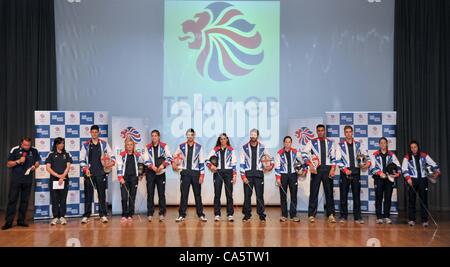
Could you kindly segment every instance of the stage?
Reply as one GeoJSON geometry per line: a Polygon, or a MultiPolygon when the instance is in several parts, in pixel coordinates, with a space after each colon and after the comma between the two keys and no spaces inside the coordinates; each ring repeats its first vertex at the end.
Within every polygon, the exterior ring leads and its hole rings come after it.
{"type": "MultiPolygon", "coordinates": [[[[27,247],[55,247],[66,246],[67,239],[74,238],[79,239],[81,247],[233,247],[351,247],[366,246],[368,239],[375,238],[380,241],[380,245],[389,247],[404,246],[412,247],[417,246],[450,246],[450,218],[447,213],[433,213],[439,225],[438,231],[431,220],[429,228],[424,228],[419,224],[414,227],[409,227],[403,217],[392,216],[393,225],[376,225],[374,215],[363,215],[365,225],[359,225],[350,220],[344,224],[328,224],[321,213],[317,216],[316,224],[307,223],[307,213],[300,213],[301,223],[289,221],[284,223],[279,222],[280,207],[270,207],[266,208],[267,220],[264,224],[259,221],[254,208],[252,220],[246,223],[242,223],[241,206],[235,210],[235,222],[231,223],[224,220],[226,216],[222,215],[222,221],[214,223],[212,206],[204,208],[209,222],[203,223],[195,217],[195,208],[189,206],[187,220],[182,223],[176,223],[177,207],[169,207],[165,222],[160,223],[157,219],[149,223],[145,215],[135,216],[132,223],[120,224],[120,216],[111,216],[108,224],[102,224],[97,217],[86,225],[80,225],[80,218],[69,218],[67,226],[50,226],[48,220],[30,221],[30,228],[15,227],[6,231],[0,231],[0,246],[27,247]]],[[[4,213],[2,211],[0,224],[4,224],[4,213]]]]}

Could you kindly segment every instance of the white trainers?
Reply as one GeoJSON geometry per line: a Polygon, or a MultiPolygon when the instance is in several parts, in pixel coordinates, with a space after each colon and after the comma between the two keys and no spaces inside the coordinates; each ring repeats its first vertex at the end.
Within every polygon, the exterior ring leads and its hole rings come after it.
{"type": "Polygon", "coordinates": [[[409,220],[408,225],[412,227],[413,226],[415,225],[415,221],[410,221],[409,220]]]}
{"type": "Polygon", "coordinates": [[[100,219],[101,222],[103,223],[107,223],[108,221],[107,217],[106,216],[102,216],[100,219]]]}
{"type": "Polygon", "coordinates": [[[334,215],[330,214],[332,215],[329,215],[328,220],[329,223],[336,223],[336,219],[335,219],[334,215]]]}
{"type": "Polygon", "coordinates": [[[313,216],[309,216],[308,219],[310,223],[315,223],[315,218],[313,216]]]}
{"type": "Polygon", "coordinates": [[[281,217],[280,218],[280,222],[286,222],[287,220],[287,218],[283,216],[281,217]]]}
{"type": "Polygon", "coordinates": [[[384,223],[383,219],[377,219],[376,222],[376,224],[383,224],[384,223]]]}
{"type": "Polygon", "coordinates": [[[50,223],[50,225],[54,226],[55,225],[58,223],[59,223],[59,219],[57,218],[53,218],[50,223]]]}
{"type": "Polygon", "coordinates": [[[61,217],[60,220],[60,224],[62,225],[66,225],[67,223],[67,221],[65,217],[61,217]]]}
{"type": "Polygon", "coordinates": [[[181,222],[185,221],[185,217],[181,216],[178,217],[178,219],[177,217],[175,221],[177,222],[181,222]]]}
{"type": "Polygon", "coordinates": [[[148,216],[148,222],[152,222],[153,218],[153,216],[148,216]]]}
{"type": "Polygon", "coordinates": [[[199,216],[200,221],[205,222],[207,222],[207,218],[205,216],[201,216],[200,218],[199,216]]]}
{"type": "Polygon", "coordinates": [[[234,222],[234,217],[231,215],[228,216],[228,221],[230,222],[234,222]]]}
{"type": "Polygon", "coordinates": [[[363,219],[360,219],[355,221],[357,224],[364,224],[365,223],[363,219]]]}
{"type": "Polygon", "coordinates": [[[214,222],[215,221],[217,222],[221,220],[220,216],[216,215],[214,218],[214,222]]]}
{"type": "Polygon", "coordinates": [[[429,225],[429,223],[427,222],[423,222],[422,225],[424,227],[428,227],[429,225]]]}
{"type": "Polygon", "coordinates": [[[87,224],[89,222],[89,218],[87,217],[83,217],[81,221],[82,224],[87,224]]]}
{"type": "Polygon", "coordinates": [[[384,223],[388,224],[392,224],[392,220],[389,218],[385,218],[384,221],[384,223]]]}
{"type": "Polygon", "coordinates": [[[160,215],[159,217],[159,221],[162,222],[165,220],[165,216],[164,215],[160,215]]]}

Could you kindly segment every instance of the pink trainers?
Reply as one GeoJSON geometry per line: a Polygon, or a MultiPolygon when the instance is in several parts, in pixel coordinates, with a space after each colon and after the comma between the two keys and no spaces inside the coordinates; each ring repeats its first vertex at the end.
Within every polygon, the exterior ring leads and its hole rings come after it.
{"type": "Polygon", "coordinates": [[[132,217],[129,217],[127,218],[128,222],[132,222],[133,221],[132,217]]]}
{"type": "Polygon", "coordinates": [[[126,217],[122,217],[120,221],[122,223],[123,223],[127,221],[127,218],[126,217]]]}

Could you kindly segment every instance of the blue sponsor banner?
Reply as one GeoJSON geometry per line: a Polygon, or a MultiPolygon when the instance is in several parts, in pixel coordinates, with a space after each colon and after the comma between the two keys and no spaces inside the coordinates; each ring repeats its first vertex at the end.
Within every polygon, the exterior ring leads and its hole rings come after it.
{"type": "Polygon", "coordinates": [[[64,125],[65,123],[65,112],[50,112],[50,125],[64,125]]]}
{"type": "Polygon", "coordinates": [[[396,125],[383,125],[382,128],[383,136],[386,137],[396,137],[396,125]]]}
{"type": "Polygon", "coordinates": [[[66,125],[65,130],[65,137],[68,138],[79,138],[80,136],[80,125],[66,125]]]}
{"type": "Polygon", "coordinates": [[[73,216],[80,215],[80,204],[67,204],[67,210],[66,212],[68,216],[73,216]]]}
{"type": "Polygon", "coordinates": [[[84,190],[80,190],[80,203],[84,203],[85,197],[84,190]]]}
{"type": "Polygon", "coordinates": [[[379,138],[377,137],[369,137],[368,140],[368,150],[378,150],[379,148],[379,138]]]}
{"type": "Polygon", "coordinates": [[[108,136],[108,125],[98,125],[100,130],[100,132],[99,137],[103,138],[107,138],[108,136]]]}
{"type": "Polygon", "coordinates": [[[340,113],[340,124],[343,125],[349,125],[353,124],[353,113],[340,113]]]}
{"type": "Polygon", "coordinates": [[[80,112],[80,124],[85,125],[90,125],[94,124],[94,112],[80,112]]]}
{"type": "Polygon", "coordinates": [[[375,189],[373,188],[369,188],[369,200],[371,201],[375,201],[375,189]]]}
{"type": "Polygon", "coordinates": [[[35,138],[49,138],[50,136],[50,125],[36,125],[35,128],[35,138]]]}
{"type": "Polygon", "coordinates": [[[368,125],[354,125],[354,137],[367,137],[368,135],[368,125]]]}
{"type": "Polygon", "coordinates": [[[35,218],[46,218],[50,216],[50,206],[48,205],[45,205],[41,206],[35,206],[34,217],[35,218]]]}
{"type": "Polygon", "coordinates": [[[398,201],[397,203],[397,201],[393,201],[391,204],[391,212],[397,212],[398,201]]]}
{"type": "Polygon", "coordinates": [[[327,137],[339,137],[340,133],[340,130],[339,125],[328,125],[326,126],[327,130],[327,137]]]}
{"type": "Polygon", "coordinates": [[[336,175],[334,179],[333,180],[333,187],[335,187],[339,188],[339,185],[340,175],[336,175]]]}
{"type": "Polygon", "coordinates": [[[368,113],[368,124],[371,125],[378,125],[382,124],[382,114],[380,113],[368,113]]]}
{"type": "Polygon", "coordinates": [[[79,162],[79,158],[80,152],[78,151],[72,151],[70,152],[69,152],[72,158],[73,164],[78,164],[79,162]]]}
{"type": "Polygon", "coordinates": [[[39,152],[39,154],[41,158],[40,164],[43,164],[41,165],[45,164],[45,161],[49,153],[50,152],[39,152]]]}
{"type": "Polygon", "coordinates": [[[69,190],[79,190],[80,188],[80,178],[78,177],[71,177],[73,178],[69,178],[69,190]]]}
{"type": "Polygon", "coordinates": [[[369,210],[368,203],[370,203],[366,200],[362,200],[364,201],[361,201],[361,211],[367,211],[369,210]]]}
{"type": "MultiPolygon", "coordinates": [[[[76,169],[71,170],[70,174],[76,177],[69,176],[69,186],[70,190],[82,195],[80,191],[80,178],[82,174],[81,170],[78,165],[80,160],[80,154],[81,144],[90,138],[80,138],[85,127],[90,127],[95,121],[95,117],[99,116],[107,116],[105,112],[77,112],[71,111],[67,112],[63,111],[35,111],[35,137],[41,140],[36,146],[41,146],[39,153],[41,157],[41,164],[45,165],[45,160],[48,156],[48,150],[51,150],[54,140],[52,133],[54,129],[56,135],[66,138],[66,148],[71,155],[76,169]],[[43,124],[42,116],[38,114],[48,113],[50,117],[48,121],[43,124]],[[80,117],[80,124],[74,124],[74,119],[80,117]],[[73,147],[80,141],[80,147],[73,147]],[[50,144],[50,148],[44,147],[46,144],[50,144]]],[[[34,218],[39,219],[49,218],[51,216],[50,203],[50,178],[35,178],[36,185],[34,194],[35,196],[35,209],[34,218]]],[[[77,198],[71,200],[71,206],[68,205],[68,215],[78,216],[80,211],[79,208],[82,204],[78,203],[78,195],[77,198]],[[70,208],[74,211],[69,211],[70,208]]],[[[107,118],[103,117],[104,121],[100,127],[102,139],[108,140],[108,131],[107,118]]],[[[44,172],[42,177],[47,177],[44,172]]]]}
{"type": "Polygon", "coordinates": [[[360,178],[361,188],[368,188],[368,176],[366,175],[361,175],[360,178]]]}
{"type": "Polygon", "coordinates": [[[38,178],[40,179],[36,179],[35,192],[49,192],[49,187],[50,179],[48,178],[38,178]]]}

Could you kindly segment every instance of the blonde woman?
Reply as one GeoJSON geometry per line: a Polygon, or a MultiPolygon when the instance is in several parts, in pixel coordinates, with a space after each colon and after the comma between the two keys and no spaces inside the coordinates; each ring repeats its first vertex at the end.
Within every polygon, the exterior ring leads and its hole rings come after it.
{"type": "Polygon", "coordinates": [[[132,222],[132,218],[134,214],[135,208],[135,201],[138,184],[138,163],[144,163],[140,153],[135,150],[135,142],[128,138],[125,141],[125,150],[121,152],[117,160],[118,167],[117,170],[118,179],[120,183],[122,203],[122,215],[121,222],[132,222]]]}

